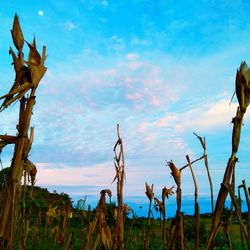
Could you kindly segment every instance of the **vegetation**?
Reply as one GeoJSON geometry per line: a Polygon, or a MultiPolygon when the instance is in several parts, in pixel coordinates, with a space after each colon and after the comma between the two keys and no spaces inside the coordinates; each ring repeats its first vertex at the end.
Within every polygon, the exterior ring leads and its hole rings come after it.
{"type": "Polygon", "coordinates": [[[113,182],[117,180],[117,205],[111,202],[112,193],[109,189],[101,190],[99,202],[96,208],[92,210],[90,206],[85,210],[86,198],[78,202],[76,208],[73,208],[71,200],[67,194],[50,193],[46,190],[35,186],[37,169],[29,158],[35,129],[29,126],[35,100],[35,93],[40,81],[46,72],[44,64],[46,57],[46,48],[43,46],[42,57],[37,50],[35,38],[32,44],[26,42],[29,49],[28,59],[24,60],[23,51],[24,39],[18,18],[15,14],[12,31],[12,36],[14,44],[17,50],[17,54],[10,47],[10,54],[12,58],[16,76],[13,84],[9,92],[1,97],[3,101],[0,111],[4,110],[16,101],[20,103],[17,135],[0,135],[0,152],[8,144],[14,144],[14,150],[10,168],[3,169],[0,173],[0,209],[0,249],[82,249],[86,250],[95,249],[168,249],[241,249],[250,248],[250,209],[249,190],[244,179],[239,185],[236,197],[235,166],[238,160],[236,156],[239,146],[243,119],[250,102],[250,70],[244,61],[237,72],[235,90],[239,105],[232,121],[233,125],[232,140],[232,151],[227,164],[218,197],[214,209],[213,186],[209,170],[205,139],[195,134],[203,149],[203,155],[192,161],[187,154],[187,164],[179,168],[173,161],[167,161],[167,165],[170,169],[176,186],[176,198],[177,210],[174,218],[167,218],[166,211],[166,199],[174,193],[174,187],[162,189],[162,199],[160,200],[154,195],[154,184],[148,185],[146,182],[146,194],[149,200],[148,218],[138,218],[132,209],[124,203],[123,190],[125,175],[125,162],[122,138],[120,134],[119,125],[117,127],[117,141],[114,146],[114,154],[115,176],[113,182]],[[198,197],[198,186],[196,181],[194,163],[203,159],[207,174],[211,193],[211,215],[200,215],[198,197]],[[182,210],[182,200],[181,177],[189,168],[194,186],[194,216],[185,216],[182,210]],[[162,215],[160,219],[152,219],[153,202],[162,215]],[[244,214],[241,210],[241,200],[242,196],[246,200],[248,212],[244,214]],[[232,208],[226,208],[224,203],[229,193],[232,201],[232,208]],[[110,203],[106,203],[106,195],[110,198],[110,203]],[[242,188],[244,195],[240,194],[242,188]]]}

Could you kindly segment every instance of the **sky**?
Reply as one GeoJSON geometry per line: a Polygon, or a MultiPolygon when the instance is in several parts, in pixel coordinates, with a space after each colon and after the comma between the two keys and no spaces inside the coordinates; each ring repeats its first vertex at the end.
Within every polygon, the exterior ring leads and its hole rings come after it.
{"type": "MultiPolygon", "coordinates": [[[[125,200],[141,201],[142,197],[147,202],[145,194],[145,182],[154,183],[155,196],[160,197],[163,186],[170,187],[175,183],[165,162],[171,160],[180,168],[186,164],[186,154],[193,160],[201,156],[203,151],[193,132],[206,138],[209,164],[214,185],[215,194],[217,194],[231,149],[232,118],[235,114],[237,106],[236,98],[229,104],[234,91],[236,71],[242,61],[250,62],[249,44],[250,38],[250,2],[246,0],[151,1],[147,0],[77,0],[13,1],[1,0],[0,5],[0,95],[7,93],[14,79],[14,72],[8,52],[10,46],[14,47],[10,32],[12,25],[14,14],[18,14],[25,39],[30,42],[36,36],[38,50],[42,51],[42,46],[46,44],[48,57],[45,64],[48,69],[39,86],[31,124],[35,126],[35,136],[30,158],[38,167],[37,185],[68,193],[73,197],[98,197],[100,190],[108,188],[116,194],[116,184],[112,182],[115,175],[113,147],[117,139],[116,127],[119,123],[125,152],[126,183],[124,187],[125,200]]],[[[238,184],[249,175],[250,115],[246,114],[238,156],[239,160],[236,171],[238,184]]],[[[0,114],[0,134],[15,134],[18,115],[18,102],[0,114]]],[[[197,178],[200,197],[209,197],[209,188],[204,164],[202,160],[193,166],[197,178]]],[[[182,173],[182,182],[183,196],[193,196],[194,188],[189,169],[182,173]]],[[[9,165],[13,148],[9,145],[1,155],[4,167],[9,165]]],[[[27,47],[24,51],[27,57],[27,47]]]]}

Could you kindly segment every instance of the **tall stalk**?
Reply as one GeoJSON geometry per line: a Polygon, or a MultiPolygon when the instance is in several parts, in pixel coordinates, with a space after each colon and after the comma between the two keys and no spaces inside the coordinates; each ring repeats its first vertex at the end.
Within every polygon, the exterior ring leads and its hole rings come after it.
{"type": "Polygon", "coordinates": [[[236,78],[236,82],[235,86],[236,90],[235,90],[239,105],[236,112],[236,116],[232,120],[233,125],[232,142],[232,150],[231,155],[228,161],[227,167],[226,167],[223,179],[223,185],[221,185],[218,195],[212,221],[210,234],[207,242],[206,249],[211,249],[213,245],[216,234],[216,230],[218,226],[225,201],[228,195],[228,189],[226,188],[230,183],[235,165],[236,161],[238,160],[236,156],[240,142],[241,130],[243,123],[244,116],[250,101],[250,70],[245,62],[242,62],[238,71],[237,69],[236,78]]]}
{"type": "Polygon", "coordinates": [[[113,181],[117,180],[117,199],[118,203],[117,216],[115,224],[115,229],[114,238],[113,249],[117,249],[122,250],[124,249],[124,223],[123,202],[123,190],[125,174],[125,169],[124,154],[122,138],[120,137],[119,124],[117,126],[117,134],[118,138],[115,145],[113,150],[115,155],[114,159],[114,163],[116,171],[116,173],[115,177],[113,181]]]}
{"type": "Polygon", "coordinates": [[[163,222],[161,225],[162,233],[162,237],[163,249],[166,249],[168,245],[168,236],[169,236],[167,224],[166,221],[167,223],[166,217],[167,219],[166,212],[166,206],[165,202],[166,198],[168,199],[170,195],[174,194],[173,190],[174,186],[173,186],[169,189],[164,186],[164,187],[162,190],[162,199],[161,201],[155,197],[154,199],[157,207],[159,207],[160,213],[161,214],[162,214],[163,219],[162,217],[163,222]]]}
{"type": "Polygon", "coordinates": [[[173,177],[177,186],[177,192],[176,190],[177,195],[176,197],[177,205],[176,218],[175,216],[176,223],[175,232],[171,240],[170,249],[174,248],[172,247],[175,241],[176,249],[180,250],[184,250],[184,225],[183,214],[181,211],[181,170],[178,169],[172,161],[169,162],[167,162],[167,164],[172,172],[171,173],[171,174],[173,177]]]}
{"type": "Polygon", "coordinates": [[[198,250],[199,246],[199,242],[200,226],[200,212],[198,200],[198,187],[195,176],[190,159],[188,155],[186,155],[186,158],[188,162],[192,176],[194,184],[195,190],[194,194],[195,198],[194,206],[195,210],[194,220],[195,230],[195,249],[198,250]]]}
{"type": "Polygon", "coordinates": [[[112,193],[111,190],[107,189],[100,191],[100,199],[97,207],[96,214],[93,220],[89,225],[88,231],[85,243],[82,248],[82,250],[88,250],[97,249],[98,246],[101,246],[101,249],[111,249],[112,244],[112,240],[111,233],[106,221],[106,211],[105,213],[106,207],[106,194],[108,195],[111,200],[112,193]],[[92,237],[94,233],[96,233],[95,238],[94,244],[93,245],[92,238],[92,237]]]}
{"type": "Polygon", "coordinates": [[[148,223],[146,233],[145,245],[145,249],[150,249],[150,242],[151,226],[151,218],[152,208],[151,210],[152,206],[152,202],[154,198],[154,191],[153,193],[154,184],[151,185],[151,187],[146,183],[145,182],[146,188],[146,192],[145,192],[149,200],[148,217],[148,223]]]}
{"type": "Polygon", "coordinates": [[[212,180],[209,169],[207,153],[206,152],[206,140],[204,136],[203,138],[199,136],[195,133],[193,133],[199,140],[203,149],[204,164],[205,164],[206,169],[209,182],[210,189],[211,203],[211,210],[213,215],[214,211],[214,204],[213,191],[213,187],[212,180]]]}
{"type": "MultiPolygon", "coordinates": [[[[21,180],[25,169],[29,161],[28,157],[32,142],[29,138],[28,134],[33,107],[35,104],[35,93],[40,81],[46,72],[46,67],[44,67],[44,62],[46,58],[46,49],[44,46],[43,49],[42,58],[36,48],[35,38],[32,44],[27,43],[30,50],[27,62],[24,60],[24,56],[22,51],[24,43],[24,39],[17,15],[15,15],[13,24],[12,37],[14,44],[18,52],[18,56],[10,47],[10,53],[12,57],[16,76],[15,75],[15,80],[8,94],[5,95],[0,98],[4,100],[0,108],[1,112],[16,101],[20,99],[19,120],[17,127],[17,136],[10,138],[15,138],[15,140],[7,140],[8,143],[13,143],[15,144],[13,156],[11,163],[11,174],[7,185],[4,186],[3,193],[3,204],[0,219],[0,247],[3,249],[13,249],[14,239],[18,238],[16,234],[16,228],[18,224],[18,219],[20,211],[21,180]],[[24,94],[28,94],[27,98],[24,94]]],[[[25,246],[21,246],[23,249],[25,246]]]]}

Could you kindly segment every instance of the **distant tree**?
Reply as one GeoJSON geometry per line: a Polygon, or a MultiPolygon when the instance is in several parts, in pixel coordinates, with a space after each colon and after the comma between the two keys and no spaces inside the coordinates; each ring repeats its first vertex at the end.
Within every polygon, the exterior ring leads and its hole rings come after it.
{"type": "Polygon", "coordinates": [[[86,198],[82,199],[79,199],[77,202],[76,208],[79,212],[80,211],[84,210],[86,199],[86,198]]]}

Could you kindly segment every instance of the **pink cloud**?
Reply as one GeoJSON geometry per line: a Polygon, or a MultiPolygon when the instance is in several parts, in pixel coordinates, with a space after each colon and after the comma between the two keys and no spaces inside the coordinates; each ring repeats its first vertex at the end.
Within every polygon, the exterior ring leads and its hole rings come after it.
{"type": "Polygon", "coordinates": [[[146,122],[141,122],[143,123],[140,123],[138,128],[138,132],[143,133],[147,130],[146,129],[150,126],[150,123],[146,122]]]}
{"type": "Polygon", "coordinates": [[[151,143],[155,141],[155,136],[153,135],[149,135],[145,137],[144,140],[146,142],[151,143]]]}
{"type": "Polygon", "coordinates": [[[100,164],[89,166],[85,166],[80,168],[63,166],[64,167],[51,168],[47,168],[53,164],[43,163],[36,163],[38,169],[37,178],[37,185],[63,185],[79,185],[88,185],[105,186],[109,186],[114,177],[115,171],[113,166],[112,168],[112,161],[107,163],[100,164]]]}
{"type": "Polygon", "coordinates": [[[136,70],[142,67],[143,65],[143,63],[142,62],[132,61],[130,62],[129,62],[127,66],[128,66],[128,69],[132,70],[136,70]]]}
{"type": "Polygon", "coordinates": [[[155,106],[161,106],[161,102],[158,97],[154,96],[153,96],[151,100],[151,104],[155,106]]]}
{"type": "Polygon", "coordinates": [[[135,101],[141,99],[142,97],[143,96],[139,93],[134,93],[136,94],[126,94],[127,99],[135,101]]]}
{"type": "Polygon", "coordinates": [[[134,53],[130,53],[126,55],[127,59],[130,60],[136,60],[138,58],[138,54],[134,53]]]}

